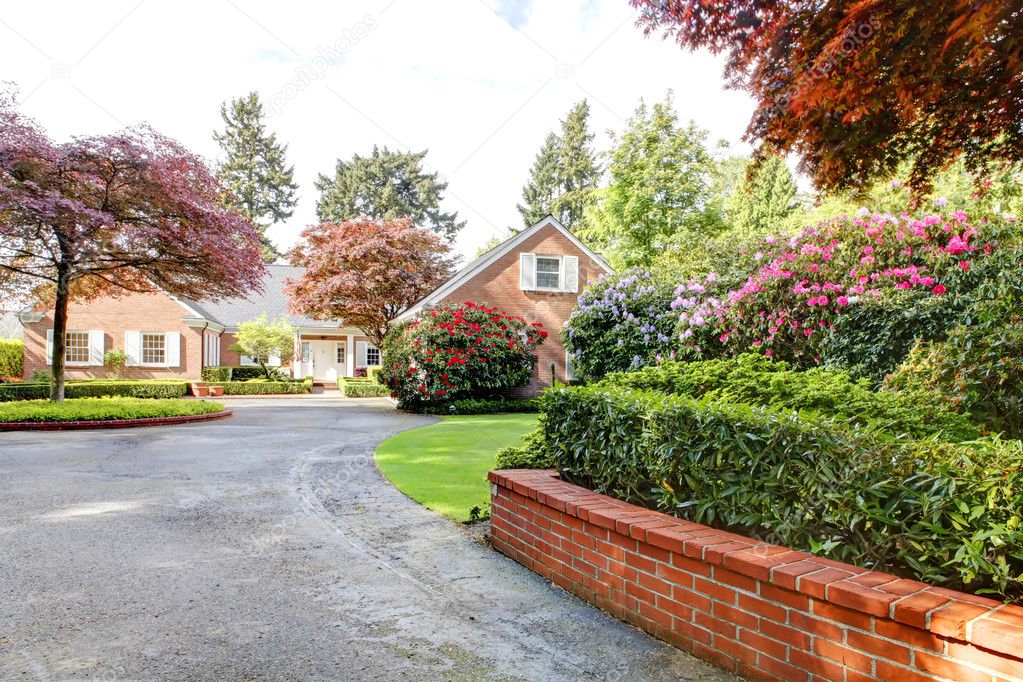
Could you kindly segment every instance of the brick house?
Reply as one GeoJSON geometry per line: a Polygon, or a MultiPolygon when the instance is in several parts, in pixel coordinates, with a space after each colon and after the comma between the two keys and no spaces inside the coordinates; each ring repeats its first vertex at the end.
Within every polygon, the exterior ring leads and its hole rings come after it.
{"type": "Polygon", "coordinates": [[[422,310],[441,303],[457,303],[467,301],[499,307],[509,313],[521,316],[531,323],[540,322],[551,333],[538,352],[538,362],[530,388],[532,392],[551,383],[552,373],[559,381],[572,380],[571,364],[560,337],[562,327],[577,303],[579,293],[603,274],[612,273],[611,268],[601,256],[587,247],[550,215],[477,258],[422,300],[403,313],[398,320],[407,319],[422,310]]]}
{"type": "MultiPolygon", "coordinates": [[[[381,353],[360,330],[346,327],[338,321],[319,321],[289,314],[284,281],[300,276],[301,270],[287,265],[270,265],[260,295],[214,302],[183,300],[162,292],[128,295],[70,304],[66,361],[68,378],[109,377],[110,371],[102,361],[107,350],[122,349],[128,357],[124,377],[198,379],[204,366],[256,364],[231,350],[239,324],[265,313],[273,320],[285,314],[296,328],[294,360],[286,368],[295,376],[313,376],[317,382],[332,383],[339,377],[354,376],[356,368],[380,364],[381,353]]],[[[542,322],[552,333],[541,350],[533,387],[548,383],[551,363],[560,379],[571,376],[558,332],[575,305],[580,288],[610,270],[606,263],[549,216],[478,258],[405,313],[406,317],[438,302],[471,300],[501,307],[532,322],[542,322]]],[[[49,370],[52,341],[52,310],[40,309],[22,312],[19,317],[23,326],[25,378],[49,370]]]]}

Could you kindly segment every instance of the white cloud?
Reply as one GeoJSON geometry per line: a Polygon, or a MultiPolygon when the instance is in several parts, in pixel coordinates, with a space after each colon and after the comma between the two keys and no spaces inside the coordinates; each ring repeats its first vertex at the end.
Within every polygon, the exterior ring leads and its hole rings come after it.
{"type": "Polygon", "coordinates": [[[210,133],[219,126],[220,102],[254,89],[279,109],[269,122],[289,148],[301,188],[301,202],[294,218],[271,233],[284,246],[292,244],[303,226],[315,220],[315,175],[332,171],[336,158],[369,151],[373,144],[430,151],[427,161],[450,182],[447,205],[469,221],[457,247],[469,256],[492,235],[520,221],[515,206],[535,154],[544,137],[578,99],[589,97],[599,146],[606,144],[606,129],[619,129],[640,98],[659,99],[671,87],[682,119],[693,119],[717,138],[738,143],[753,107],[747,95],[722,90],[721,60],[706,54],[690,54],[657,38],[644,38],[626,0],[560,0],[554,3],[517,0],[389,0],[331,3],[225,0],[168,2],[125,0],[105,3],[57,2],[19,3],[6,7],[0,26],[0,50],[5,68],[2,78],[17,82],[26,110],[56,137],[106,132],[143,120],[211,159],[217,155],[210,133]]]}

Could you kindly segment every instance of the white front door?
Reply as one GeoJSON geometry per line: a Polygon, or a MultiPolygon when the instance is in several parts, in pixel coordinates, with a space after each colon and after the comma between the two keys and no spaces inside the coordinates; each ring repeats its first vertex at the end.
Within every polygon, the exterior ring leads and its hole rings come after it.
{"type": "Polygon", "coordinates": [[[312,375],[315,381],[335,382],[339,377],[344,376],[346,344],[342,342],[326,341],[307,341],[302,343],[309,345],[309,356],[311,360],[311,371],[307,371],[306,376],[312,375]]]}

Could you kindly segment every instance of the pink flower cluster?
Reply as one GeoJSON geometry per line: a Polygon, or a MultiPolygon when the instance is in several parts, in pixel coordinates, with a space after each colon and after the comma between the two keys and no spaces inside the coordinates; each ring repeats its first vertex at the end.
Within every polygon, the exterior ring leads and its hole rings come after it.
{"type": "Polygon", "coordinates": [[[808,229],[789,239],[775,238],[766,240],[760,252],[762,265],[738,288],[727,292],[702,293],[703,283],[689,283],[679,288],[674,308],[681,309],[680,330],[684,348],[699,355],[701,341],[705,346],[708,339],[740,351],[750,347],[763,348],[766,354],[791,358],[815,358],[814,336],[832,327],[836,316],[853,306],[892,290],[923,290],[934,295],[946,295],[956,278],[971,269],[970,259],[989,254],[992,246],[975,244],[976,233],[963,212],[917,218],[861,211],[856,217],[841,217],[808,229]]]}

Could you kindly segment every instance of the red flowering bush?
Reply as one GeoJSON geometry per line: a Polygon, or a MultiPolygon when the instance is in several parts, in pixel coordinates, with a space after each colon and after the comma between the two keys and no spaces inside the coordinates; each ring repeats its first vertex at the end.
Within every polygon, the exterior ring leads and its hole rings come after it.
{"type": "Polygon", "coordinates": [[[510,315],[497,308],[467,302],[460,304],[447,304],[421,313],[412,321],[393,330],[385,340],[383,378],[402,408],[419,405],[492,395],[504,390],[525,385],[529,382],[536,362],[535,351],[548,335],[540,323],[529,324],[522,317],[510,315]]]}
{"type": "Polygon", "coordinates": [[[675,305],[682,308],[680,328],[684,356],[697,356],[708,349],[693,340],[711,335],[723,352],[738,352],[757,347],[767,355],[807,365],[819,363],[819,343],[839,316],[853,307],[897,291],[917,291],[932,296],[954,295],[960,281],[968,277],[976,259],[985,259],[994,247],[980,239],[964,212],[917,218],[876,213],[864,212],[854,218],[842,217],[805,230],[791,238],[766,240],[756,257],[763,265],[753,272],[742,286],[716,299],[681,295],[675,305]]]}

